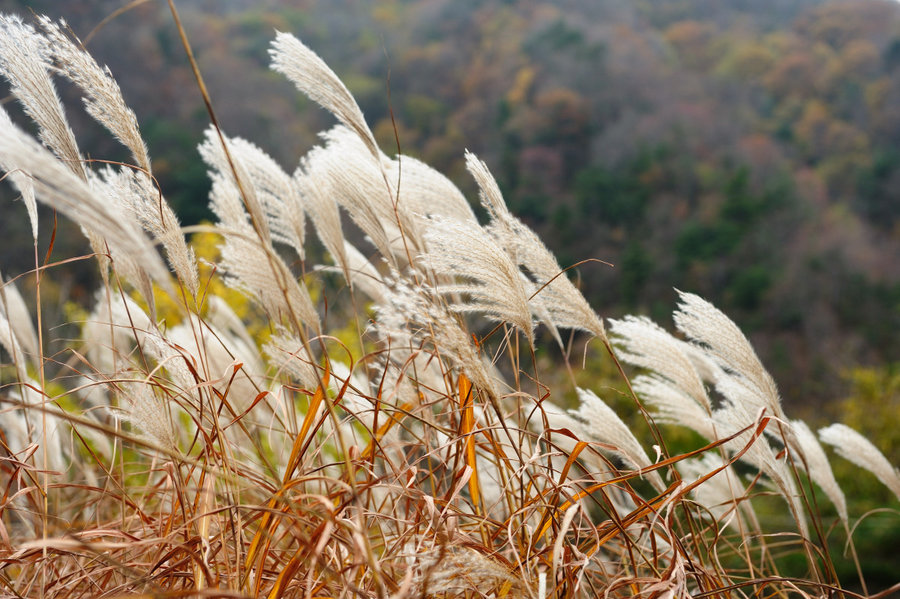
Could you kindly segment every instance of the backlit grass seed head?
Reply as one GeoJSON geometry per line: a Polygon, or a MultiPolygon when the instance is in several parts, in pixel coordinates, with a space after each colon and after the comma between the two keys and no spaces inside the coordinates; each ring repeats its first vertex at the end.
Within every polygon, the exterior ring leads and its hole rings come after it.
{"type": "Polygon", "coordinates": [[[308,167],[308,158],[304,158],[292,177],[305,209],[313,223],[316,232],[325,249],[329,252],[332,260],[343,272],[346,280],[352,285],[348,261],[339,207],[328,185],[325,173],[313,171],[308,167]]]}
{"type": "Polygon", "coordinates": [[[671,387],[674,393],[679,391],[702,411],[708,415],[712,408],[704,383],[687,353],[689,345],[679,340],[645,317],[626,317],[624,320],[610,320],[618,357],[634,366],[652,371],[656,377],[661,377],[660,384],[671,387]]]}
{"type": "Polygon", "coordinates": [[[690,339],[704,347],[708,355],[716,360],[720,366],[740,376],[752,393],[746,397],[756,406],[768,408],[770,414],[786,420],[775,382],[763,366],[749,342],[734,322],[707,301],[693,294],[680,292],[680,305],[674,316],[677,328],[690,339]]]}
{"type": "Polygon", "coordinates": [[[26,113],[38,126],[40,138],[66,166],[73,173],[83,180],[85,176],[81,157],[74,135],[68,123],[50,74],[52,63],[52,54],[49,42],[32,27],[16,16],[0,15],[0,71],[10,83],[12,93],[22,105],[26,113]]]}
{"type": "MultiPolygon", "coordinates": [[[[37,206],[33,184],[27,171],[11,170],[5,176],[19,192],[25,205],[31,227],[33,240],[37,240],[38,232],[38,227],[37,206]]],[[[0,131],[10,130],[13,124],[7,112],[0,105],[0,131]]],[[[6,168],[4,164],[0,164],[0,168],[6,168]]]]}
{"type": "Polygon", "coordinates": [[[285,75],[303,93],[336,116],[340,122],[355,132],[363,142],[373,157],[379,156],[380,151],[357,103],[344,84],[319,56],[292,35],[287,33],[278,32],[269,52],[271,59],[271,68],[285,75]]]}
{"type": "Polygon", "coordinates": [[[56,70],[78,86],[86,94],[83,99],[87,113],[105,127],[117,139],[130,150],[137,166],[149,174],[151,170],[150,160],[145,143],[139,131],[136,115],[125,103],[120,89],[108,68],[100,66],[89,54],[82,50],[80,40],[72,39],[64,30],[66,26],[65,22],[56,23],[44,15],[38,19],[44,31],[56,70]]]}
{"type": "Polygon", "coordinates": [[[721,457],[711,452],[699,458],[679,461],[675,466],[686,482],[691,483],[717,470],[722,470],[705,481],[694,489],[692,493],[695,500],[712,514],[717,521],[729,523],[736,528],[740,528],[737,518],[741,518],[741,512],[750,509],[749,503],[745,501],[746,491],[744,486],[733,467],[729,465],[724,467],[721,457]]]}
{"type": "Polygon", "coordinates": [[[835,507],[840,518],[846,526],[849,522],[849,518],[846,499],[834,476],[829,462],[822,447],[815,435],[803,420],[791,420],[791,426],[795,449],[800,453],[807,467],[810,479],[820,487],[835,507]]]}
{"type": "Polygon", "coordinates": [[[23,350],[25,359],[31,364],[36,365],[40,354],[37,333],[26,303],[14,282],[5,280],[0,273],[0,317],[4,317],[9,324],[15,337],[23,350]]]}
{"type": "MultiPolygon", "coordinates": [[[[232,158],[240,164],[242,171],[246,176],[246,183],[253,188],[253,196],[257,199],[273,241],[284,244],[292,248],[301,260],[304,258],[305,224],[305,211],[300,193],[293,180],[269,155],[252,143],[241,138],[229,138],[228,143],[232,158]]],[[[212,132],[208,132],[207,141],[214,139],[212,132]]]]}
{"type": "MultiPolygon", "coordinates": [[[[577,410],[570,410],[570,414],[580,422],[580,430],[583,439],[609,444],[616,448],[611,451],[627,462],[630,466],[640,470],[652,467],[653,463],[647,455],[643,447],[628,427],[606,403],[590,390],[577,388],[580,404],[577,410]]],[[[666,486],[657,471],[652,471],[646,475],[648,480],[661,492],[666,486]]]]}
{"type": "Polygon", "coordinates": [[[396,222],[391,191],[382,173],[380,152],[373,155],[358,135],[346,127],[337,126],[322,135],[326,145],[313,148],[306,156],[303,163],[304,174],[312,178],[318,188],[318,192],[334,199],[350,216],[354,222],[369,238],[379,252],[388,260],[395,260],[392,242],[396,231],[396,222]]]}
{"type": "Polygon", "coordinates": [[[836,423],[818,430],[819,437],[823,443],[831,445],[841,457],[871,472],[900,500],[900,473],[875,446],[872,442],[856,431],[845,425],[836,423]]]}
{"type": "Polygon", "coordinates": [[[434,217],[425,235],[427,253],[424,258],[429,267],[438,274],[463,280],[458,283],[439,286],[437,290],[444,294],[465,294],[466,302],[450,304],[452,309],[459,312],[479,312],[494,320],[510,323],[520,329],[529,341],[533,343],[533,328],[527,294],[522,284],[517,267],[485,231],[476,225],[434,217]]]}
{"type": "Polygon", "coordinates": [[[606,335],[603,323],[565,274],[555,258],[532,230],[509,212],[496,181],[483,161],[479,160],[474,154],[466,152],[467,167],[481,189],[481,202],[492,218],[487,230],[496,240],[497,244],[505,250],[516,265],[524,268],[532,280],[534,291],[529,294],[529,302],[534,305],[535,314],[547,313],[553,326],[560,328],[583,330],[605,340],[606,335]]]}

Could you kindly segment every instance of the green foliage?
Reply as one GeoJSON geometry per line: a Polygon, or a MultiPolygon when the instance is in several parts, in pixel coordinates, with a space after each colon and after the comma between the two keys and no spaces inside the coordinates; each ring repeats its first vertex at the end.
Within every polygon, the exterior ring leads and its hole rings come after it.
{"type": "Polygon", "coordinates": [[[857,186],[861,213],[874,225],[887,231],[891,231],[900,218],[900,151],[894,148],[888,148],[875,153],[868,167],[859,171],[857,186]]]}
{"type": "Polygon", "coordinates": [[[579,172],[575,180],[575,192],[580,212],[583,216],[614,226],[634,225],[642,218],[645,207],[649,199],[648,189],[631,173],[611,171],[599,166],[594,166],[579,172]]]}
{"type": "Polygon", "coordinates": [[[652,257],[646,249],[639,241],[633,240],[626,247],[622,254],[621,261],[621,290],[623,298],[629,305],[637,305],[642,298],[645,285],[652,275],[654,265],[652,257]]]}
{"type": "Polygon", "coordinates": [[[752,265],[737,273],[726,289],[726,295],[732,304],[747,311],[758,309],[765,293],[772,284],[774,278],[771,267],[760,265],[752,265]]]}

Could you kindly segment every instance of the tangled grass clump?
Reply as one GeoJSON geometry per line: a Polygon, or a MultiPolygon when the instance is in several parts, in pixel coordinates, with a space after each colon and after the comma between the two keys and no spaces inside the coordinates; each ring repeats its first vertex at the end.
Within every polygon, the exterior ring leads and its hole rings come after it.
{"type": "MultiPolygon", "coordinates": [[[[7,357],[0,389],[0,595],[12,597],[204,596],[243,597],[565,597],[860,596],[842,588],[833,564],[853,557],[852,516],[819,439],[875,475],[900,496],[900,474],[866,439],[839,423],[816,433],[784,413],[775,384],[736,325],[703,298],[683,292],[674,316],[679,338],[645,318],[601,319],[534,233],[509,212],[488,167],[473,154],[466,157],[490,221],[481,225],[461,192],[448,179],[417,160],[383,154],[349,91],[317,55],[290,34],[279,33],[271,48],[272,66],[340,121],[290,174],[251,141],[229,137],[213,122],[199,150],[213,180],[209,203],[218,221],[205,230],[219,240],[216,265],[200,260],[155,184],[148,150],[115,82],[58,23],[43,17],[36,27],[8,15],[0,18],[0,68],[39,135],[35,140],[0,110],[0,165],[25,202],[37,245],[37,200],[79,223],[90,241],[104,281],[89,315],[64,356],[46,357],[48,323],[34,322],[14,279],[0,286],[0,343],[7,357]],[[545,339],[565,352],[563,329],[596,339],[617,369],[652,438],[642,438],[598,394],[542,372],[533,352],[545,339]],[[86,110],[130,151],[133,164],[107,164],[84,160],[54,89],[53,76],[64,76],[84,92],[86,110]],[[686,453],[670,453],[663,432],[685,426],[706,441],[686,453]],[[314,229],[332,264],[306,269],[308,228],[314,229]],[[342,288],[330,304],[307,287],[314,279],[339,278],[342,288]],[[791,517],[772,526],[757,510],[775,497],[791,517]],[[829,537],[844,535],[849,557],[829,553],[829,537]],[[782,572],[785,555],[801,560],[801,574],[782,572]],[[571,390],[579,399],[569,411],[553,401],[571,390]],[[351,246],[349,225],[365,235],[366,248],[351,246]],[[253,307],[238,311],[232,290],[239,290],[253,307]],[[823,517],[825,500],[834,506],[835,518],[823,517]],[[628,379],[622,362],[641,369],[628,379]]],[[[37,266],[17,278],[52,276],[54,267],[37,266]]]]}

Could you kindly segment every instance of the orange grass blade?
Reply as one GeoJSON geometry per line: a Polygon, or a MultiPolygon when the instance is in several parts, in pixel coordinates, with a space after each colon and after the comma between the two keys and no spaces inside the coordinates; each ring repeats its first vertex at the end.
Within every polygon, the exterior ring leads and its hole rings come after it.
{"type": "Polygon", "coordinates": [[[285,472],[283,482],[286,483],[290,480],[299,463],[306,436],[313,425],[320,406],[324,400],[326,391],[325,390],[329,380],[330,372],[330,368],[328,363],[326,363],[326,369],[322,377],[322,381],[311,400],[300,431],[294,441],[291,454],[285,472]]]}
{"type": "Polygon", "coordinates": [[[461,435],[464,439],[465,458],[467,465],[473,470],[468,482],[471,499],[476,510],[481,510],[481,501],[475,450],[474,423],[474,412],[472,390],[472,384],[464,374],[459,374],[458,389],[461,413],[461,435]]]}
{"type": "MultiPolygon", "coordinates": [[[[326,362],[326,369],[322,377],[321,383],[312,398],[300,430],[294,441],[283,479],[283,486],[268,503],[267,507],[271,509],[277,505],[279,498],[287,489],[290,481],[300,461],[305,445],[304,441],[314,423],[319,407],[324,400],[326,387],[330,376],[330,367],[326,362]]],[[[250,570],[257,557],[261,544],[265,538],[266,546],[279,521],[271,517],[271,512],[267,511],[262,517],[260,524],[248,550],[245,562],[245,567],[250,570]]],[[[257,579],[258,584],[261,579],[257,579]]]]}
{"type": "MultiPolygon", "coordinates": [[[[566,478],[571,467],[577,459],[580,454],[590,443],[582,441],[578,441],[568,458],[559,476],[558,485],[562,485],[566,478]]],[[[544,512],[537,530],[538,532],[533,539],[533,543],[536,543],[539,538],[546,532],[550,524],[551,512],[556,512],[561,510],[561,508],[555,508],[548,505],[544,512]]],[[[549,503],[555,503],[558,498],[559,493],[557,489],[553,498],[549,503]]]]}
{"type": "MultiPolygon", "coordinates": [[[[361,460],[369,460],[374,455],[377,445],[381,440],[393,426],[401,422],[401,418],[391,412],[387,421],[379,426],[372,439],[361,455],[361,460]]],[[[413,404],[408,402],[403,404],[399,408],[399,412],[406,413],[413,409],[413,404]]]]}

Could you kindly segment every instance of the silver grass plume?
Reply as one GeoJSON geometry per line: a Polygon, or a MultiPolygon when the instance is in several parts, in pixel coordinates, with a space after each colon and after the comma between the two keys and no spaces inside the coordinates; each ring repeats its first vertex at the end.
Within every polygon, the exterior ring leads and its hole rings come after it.
{"type": "Polygon", "coordinates": [[[96,301],[93,312],[89,316],[82,328],[82,339],[85,345],[88,360],[92,367],[102,375],[114,375],[119,362],[126,361],[137,340],[141,340],[143,334],[155,328],[153,321],[127,294],[109,294],[101,290],[96,295],[96,301]]]}
{"type": "Polygon", "coordinates": [[[132,220],[125,217],[121,206],[111,202],[114,198],[105,193],[98,193],[32,138],[14,125],[7,125],[0,135],[0,167],[7,171],[19,170],[29,173],[32,179],[37,199],[58,210],[83,227],[100,235],[113,249],[141,266],[153,280],[166,288],[170,287],[169,273],[153,246],[132,220]]]}
{"type": "MultiPolygon", "coordinates": [[[[716,431],[721,439],[734,435],[738,435],[722,445],[726,450],[734,454],[746,449],[740,460],[750,464],[766,475],[788,504],[802,536],[809,539],[809,531],[804,508],[799,498],[799,489],[784,460],[780,460],[764,435],[752,438],[763,414],[762,408],[755,415],[748,410],[749,401],[740,394],[749,394],[748,389],[738,383],[737,389],[729,391],[718,385],[720,391],[730,399],[712,413],[716,431]],[[742,429],[748,429],[738,434],[742,429]]],[[[734,384],[733,380],[726,376],[727,383],[734,384]]]]}
{"type": "Polygon", "coordinates": [[[27,359],[32,364],[36,366],[39,360],[40,351],[37,333],[26,303],[13,281],[5,281],[0,274],[0,315],[6,318],[27,359]]]}
{"type": "Polygon", "coordinates": [[[675,386],[664,378],[652,375],[640,375],[632,380],[632,387],[645,403],[653,414],[654,420],[658,423],[672,424],[689,428],[708,440],[716,440],[718,436],[716,432],[713,419],[709,412],[705,411],[702,406],[680,388],[675,386]]]}
{"type": "Polygon", "coordinates": [[[80,153],[73,133],[67,122],[63,108],[50,75],[52,64],[52,54],[49,42],[32,27],[16,16],[0,15],[0,70],[9,82],[13,93],[22,105],[27,115],[38,125],[40,138],[70,170],[84,180],[85,174],[80,153]]]}
{"type": "Polygon", "coordinates": [[[409,156],[400,156],[388,162],[386,169],[388,179],[392,185],[399,187],[399,204],[415,215],[426,217],[435,215],[439,215],[461,221],[477,223],[476,217],[464,195],[447,177],[423,162],[409,156]]]}
{"type": "Polygon", "coordinates": [[[272,318],[295,316],[300,322],[318,332],[322,326],[305,284],[294,277],[289,268],[270,246],[263,245],[254,232],[246,226],[242,232],[219,227],[217,231],[225,237],[225,243],[220,246],[221,259],[219,263],[226,275],[225,282],[232,287],[241,291],[260,303],[272,318]]]}
{"type": "MultiPolygon", "coordinates": [[[[38,225],[37,204],[33,185],[30,177],[26,171],[16,170],[12,170],[8,172],[8,178],[15,188],[20,192],[23,202],[25,205],[31,227],[33,239],[37,241],[38,231],[38,225]]],[[[0,130],[9,130],[13,124],[6,111],[0,105],[0,130]]]]}
{"type": "Polygon", "coordinates": [[[359,228],[364,232],[382,255],[396,264],[399,257],[395,255],[394,242],[399,234],[399,226],[408,235],[414,231],[415,226],[410,214],[399,203],[395,213],[394,192],[383,171],[383,158],[380,153],[373,155],[355,132],[341,125],[337,125],[321,135],[325,142],[324,146],[312,148],[304,160],[304,171],[320,186],[319,193],[331,195],[339,205],[345,209],[359,228]]]}
{"type": "Polygon", "coordinates": [[[900,473],[875,446],[865,437],[845,424],[835,423],[818,431],[819,438],[822,442],[832,446],[841,457],[872,473],[900,500],[900,473]]]}
{"type": "Polygon", "coordinates": [[[166,251],[168,263],[192,297],[199,292],[199,282],[196,259],[193,249],[187,244],[181,231],[178,219],[171,207],[163,198],[146,173],[126,168],[117,170],[107,167],[100,171],[105,189],[136,218],[145,230],[161,243],[166,251]]]}
{"type": "Polygon", "coordinates": [[[150,161],[146,146],[139,130],[136,116],[123,99],[120,88],[107,67],[101,67],[89,54],[79,47],[81,41],[72,38],[63,31],[66,26],[65,22],[56,23],[43,15],[39,21],[46,34],[52,56],[56,59],[57,70],[78,86],[86,95],[83,99],[87,113],[101,124],[131,151],[137,165],[148,174],[150,173],[150,161]]]}
{"type": "Polygon", "coordinates": [[[220,329],[195,315],[190,315],[190,321],[173,327],[165,333],[164,342],[169,345],[172,351],[179,352],[178,367],[186,360],[192,360],[195,371],[223,393],[227,392],[227,400],[240,411],[246,409],[264,386],[263,380],[264,366],[254,343],[247,345],[239,335],[233,335],[226,329],[220,329]],[[241,368],[235,370],[239,363],[241,368]],[[198,358],[203,361],[197,363],[198,358]]]}
{"type": "Polygon", "coordinates": [[[414,578],[413,596],[437,596],[454,595],[476,589],[487,592],[505,585],[515,592],[514,596],[526,596],[528,587],[505,566],[470,548],[453,543],[449,549],[436,547],[428,548],[417,548],[412,556],[413,562],[417,567],[418,575],[414,578]]]}
{"type": "Polygon", "coordinates": [[[230,164],[217,133],[210,128],[206,133],[206,139],[199,148],[202,157],[212,169],[210,173],[213,183],[210,193],[210,207],[221,222],[216,231],[226,239],[220,247],[221,265],[226,274],[226,283],[257,300],[272,317],[293,315],[316,331],[320,330],[320,322],[305,285],[296,279],[282,259],[271,246],[272,239],[264,210],[256,194],[252,179],[244,161],[233,150],[235,141],[226,139],[232,159],[230,164]]]}
{"type": "MultiPolygon", "coordinates": [[[[25,405],[21,408],[0,408],[0,428],[7,436],[9,449],[15,454],[24,455],[23,451],[33,449],[34,445],[43,449],[43,454],[38,454],[31,458],[36,465],[41,460],[37,456],[46,455],[47,465],[52,472],[63,473],[67,465],[67,456],[73,455],[65,441],[71,434],[71,429],[65,420],[52,411],[42,414],[34,412],[29,407],[44,404],[28,386],[39,388],[39,383],[27,377],[20,380],[22,384],[18,389],[10,390],[8,394],[9,404],[20,403],[25,405]]],[[[3,326],[0,322],[0,332],[3,326]]]]}
{"type": "MultiPolygon", "coordinates": [[[[699,459],[688,459],[677,462],[676,467],[680,474],[687,482],[692,483],[716,470],[722,470],[696,487],[692,492],[695,500],[706,509],[718,520],[731,511],[740,518],[741,510],[752,510],[751,503],[742,500],[746,495],[746,491],[732,465],[726,465],[723,469],[723,462],[720,456],[710,453],[706,453],[699,459]]],[[[736,520],[727,520],[731,524],[737,526],[736,520]]]]}
{"type": "Polygon", "coordinates": [[[475,224],[434,217],[425,235],[427,253],[424,257],[427,265],[436,273],[449,277],[463,278],[466,282],[438,286],[438,291],[443,294],[464,294],[468,296],[465,303],[452,304],[451,308],[458,312],[480,312],[492,319],[509,323],[520,329],[532,344],[533,328],[527,294],[522,284],[517,267],[484,229],[475,224]]]}
{"type": "Polygon", "coordinates": [[[734,322],[710,303],[694,294],[679,292],[681,302],[674,316],[676,327],[690,339],[704,347],[707,354],[712,358],[738,382],[746,386],[749,393],[743,394],[745,400],[755,407],[766,407],[770,414],[786,421],[776,384],[758,358],[752,346],[734,322]]]}
{"type": "Polygon", "coordinates": [[[484,163],[471,153],[466,152],[466,166],[481,189],[481,201],[493,219],[487,229],[497,238],[499,244],[508,252],[516,264],[524,267],[533,279],[537,289],[530,301],[541,305],[539,310],[547,310],[555,327],[586,331],[602,339],[606,339],[605,329],[601,320],[565,274],[555,258],[534,232],[509,212],[496,181],[484,163]]]}
{"type": "MultiPolygon", "coordinates": [[[[579,429],[583,437],[597,442],[609,444],[616,448],[611,451],[623,459],[631,466],[639,470],[643,470],[652,467],[653,463],[647,455],[643,447],[628,427],[606,403],[590,390],[576,388],[580,403],[579,408],[568,412],[580,423],[579,429]]],[[[663,491],[666,487],[658,472],[652,471],[646,474],[648,479],[658,491],[663,491]]]]}
{"type": "Polygon", "coordinates": [[[256,345],[243,320],[237,316],[229,304],[223,299],[217,295],[210,295],[206,301],[207,309],[205,320],[209,321],[215,328],[229,333],[240,340],[244,346],[253,349],[256,345]]]}
{"type": "Polygon", "coordinates": [[[11,356],[15,369],[16,375],[18,382],[21,386],[23,397],[27,403],[31,400],[31,391],[24,383],[30,379],[28,378],[25,360],[21,350],[21,346],[11,323],[4,313],[0,311],[0,348],[5,349],[7,353],[11,356]]]}
{"type": "Polygon", "coordinates": [[[348,281],[353,287],[360,290],[373,301],[378,302],[382,301],[387,286],[381,275],[372,263],[358,250],[348,242],[344,242],[344,252],[347,262],[347,271],[350,277],[348,281]]]}
{"type": "MultiPolygon", "coordinates": [[[[300,259],[304,259],[305,215],[304,208],[300,194],[293,180],[268,154],[252,143],[241,138],[228,138],[228,145],[233,160],[239,163],[253,189],[253,194],[258,201],[264,213],[267,226],[273,241],[288,245],[295,251],[300,259]]],[[[218,138],[213,130],[207,130],[207,143],[214,143],[218,138]]],[[[216,159],[222,159],[225,155],[219,155],[216,159]]]]}
{"type": "Polygon", "coordinates": [[[308,167],[308,157],[305,157],[293,175],[294,183],[300,194],[305,208],[313,223],[317,234],[325,249],[329,252],[334,263],[341,268],[348,283],[352,286],[348,260],[346,253],[340,211],[333,194],[329,191],[325,173],[312,171],[308,167]]]}
{"type": "Polygon", "coordinates": [[[209,175],[213,185],[210,194],[210,208],[223,224],[229,227],[240,228],[240,224],[249,223],[262,242],[267,245],[272,242],[267,220],[244,162],[235,156],[234,143],[223,135],[221,139],[215,128],[211,127],[205,131],[205,138],[198,148],[200,155],[210,168],[209,175]],[[223,139],[228,148],[222,146],[223,139]]]}
{"type": "Polygon", "coordinates": [[[448,359],[467,375],[475,387],[497,398],[501,397],[500,379],[492,376],[473,344],[470,336],[459,324],[455,315],[441,302],[434,297],[434,291],[426,285],[413,285],[403,278],[396,277],[386,291],[383,301],[375,306],[375,329],[383,343],[389,344],[393,353],[417,352],[429,343],[433,345],[431,349],[443,359],[448,359]]]}
{"type": "MultiPolygon", "coordinates": [[[[826,455],[818,440],[807,424],[801,420],[791,420],[794,441],[803,457],[807,466],[810,479],[820,487],[835,507],[840,518],[847,527],[849,521],[846,500],[844,494],[835,478],[826,455]]],[[[798,462],[797,466],[802,467],[798,462]]]]}
{"type": "Polygon", "coordinates": [[[132,383],[119,383],[121,394],[120,409],[125,420],[137,428],[145,438],[164,450],[174,450],[177,445],[177,436],[164,400],[155,394],[152,386],[147,381],[132,383]]]}
{"type": "Polygon", "coordinates": [[[308,391],[313,391],[319,386],[320,376],[317,370],[317,361],[308,352],[302,341],[295,335],[280,327],[263,347],[263,351],[269,358],[268,363],[276,367],[279,373],[284,372],[308,391]]]}
{"type": "Polygon", "coordinates": [[[611,320],[611,326],[619,359],[651,372],[634,378],[633,387],[653,410],[659,421],[689,427],[710,440],[715,440],[716,436],[711,417],[712,406],[702,379],[695,366],[698,357],[690,355],[697,349],[689,344],[677,339],[647,318],[629,316],[622,320],[611,320]]]}
{"type": "Polygon", "coordinates": [[[320,57],[291,34],[278,32],[269,51],[271,59],[271,68],[287,77],[304,94],[330,112],[342,123],[354,131],[367,147],[373,158],[379,158],[380,151],[359,107],[352,95],[340,79],[320,57]]]}

